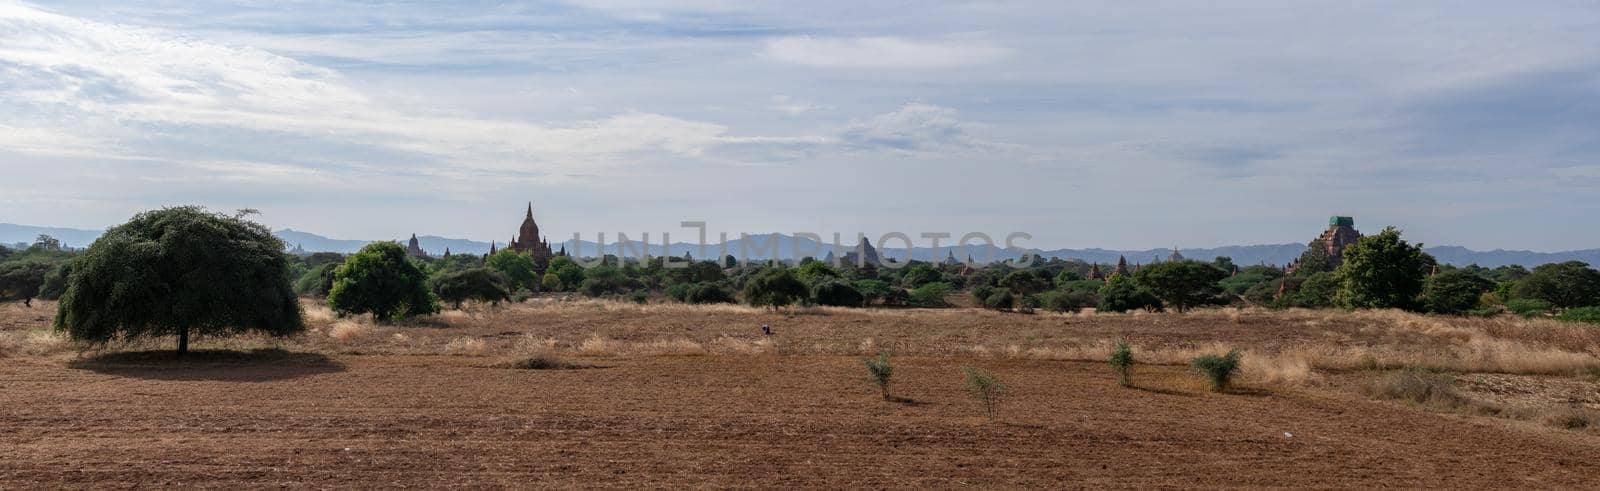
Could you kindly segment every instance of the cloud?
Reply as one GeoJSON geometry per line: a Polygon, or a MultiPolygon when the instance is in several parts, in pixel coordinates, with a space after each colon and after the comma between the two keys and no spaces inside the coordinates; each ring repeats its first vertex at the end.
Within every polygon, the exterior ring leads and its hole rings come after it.
{"type": "Polygon", "coordinates": [[[763,54],[773,60],[809,66],[832,68],[948,68],[982,64],[997,61],[1010,53],[1006,48],[984,40],[918,40],[896,37],[818,38],[807,36],[777,38],[766,43],[763,54]]]}
{"type": "MultiPolygon", "coordinates": [[[[278,135],[296,135],[297,151],[313,153],[355,145],[366,147],[373,164],[391,166],[448,164],[458,170],[505,171],[514,170],[553,174],[579,174],[700,155],[721,144],[750,144],[752,137],[730,138],[724,125],[635,110],[585,120],[551,123],[475,116],[379,96],[332,70],[257,49],[225,45],[160,29],[140,28],[82,20],[21,5],[0,5],[0,25],[6,41],[0,44],[0,109],[6,110],[12,123],[25,122],[28,129],[0,137],[0,147],[23,152],[58,152],[64,147],[91,149],[103,156],[228,162],[238,160],[229,148],[249,148],[259,139],[283,140],[278,135]],[[193,145],[181,138],[163,141],[163,130],[221,139],[206,146],[193,145]],[[170,145],[182,143],[184,151],[174,152],[170,145]]],[[[280,162],[257,162],[249,174],[256,175],[280,162]]],[[[351,158],[362,159],[361,152],[347,152],[351,158]]]]}
{"type": "Polygon", "coordinates": [[[906,153],[988,151],[1013,149],[1017,146],[987,141],[972,134],[970,124],[962,122],[954,109],[921,103],[909,103],[892,112],[877,115],[849,126],[839,138],[843,143],[856,150],[886,150],[906,153]]]}

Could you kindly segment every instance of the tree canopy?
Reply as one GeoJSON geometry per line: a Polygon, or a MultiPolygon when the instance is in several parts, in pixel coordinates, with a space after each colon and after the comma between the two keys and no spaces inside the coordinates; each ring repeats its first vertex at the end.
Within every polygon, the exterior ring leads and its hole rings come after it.
{"type": "Polygon", "coordinates": [[[469,300],[492,303],[510,300],[510,295],[507,289],[507,280],[498,273],[488,268],[480,267],[469,269],[445,272],[434,278],[430,282],[437,297],[443,301],[451,303],[454,308],[460,309],[462,303],[469,300]]]}
{"type": "Polygon", "coordinates": [[[1335,272],[1340,285],[1336,299],[1338,304],[1347,308],[1389,308],[1416,309],[1426,276],[1436,263],[1432,257],[1424,252],[1422,244],[1412,245],[1401,239],[1401,232],[1393,227],[1387,227],[1381,233],[1364,237],[1344,251],[1344,262],[1335,272]]]}
{"type": "Polygon", "coordinates": [[[1210,264],[1194,261],[1169,261],[1146,266],[1135,273],[1134,280],[1140,286],[1148,290],[1168,306],[1183,313],[1193,307],[1215,302],[1222,291],[1218,284],[1227,274],[1210,264]]]}
{"type": "Polygon", "coordinates": [[[221,335],[255,330],[280,337],[305,330],[300,306],[289,282],[283,244],[264,226],[238,217],[212,213],[198,207],[176,207],[141,213],[124,224],[110,229],[73,262],[54,325],[74,339],[98,344],[120,339],[177,335],[179,354],[186,353],[190,334],[221,335]]]}
{"type": "Polygon", "coordinates": [[[752,306],[766,306],[775,308],[808,300],[809,291],[806,286],[798,280],[790,269],[779,267],[768,267],[762,269],[746,282],[744,290],[745,301],[752,306]]]}
{"type": "Polygon", "coordinates": [[[375,242],[364,247],[358,252],[347,257],[344,263],[335,270],[333,286],[328,296],[328,305],[341,314],[372,314],[376,321],[382,322],[435,313],[438,309],[436,298],[428,289],[426,275],[407,259],[405,249],[394,242],[375,242]]]}
{"type": "Polygon", "coordinates": [[[1561,263],[1547,264],[1536,267],[1531,273],[1516,283],[1511,292],[1515,298],[1532,298],[1546,301],[1556,307],[1569,308],[1600,305],[1600,272],[1590,268],[1588,264],[1578,261],[1569,261],[1561,263]]]}

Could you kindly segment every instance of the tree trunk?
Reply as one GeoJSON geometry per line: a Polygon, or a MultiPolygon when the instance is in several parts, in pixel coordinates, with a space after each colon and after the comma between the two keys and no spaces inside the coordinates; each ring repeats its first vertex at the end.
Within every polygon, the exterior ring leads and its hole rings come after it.
{"type": "Polygon", "coordinates": [[[184,327],[179,331],[177,356],[181,357],[184,356],[188,351],[189,337],[189,327],[184,327]]]}

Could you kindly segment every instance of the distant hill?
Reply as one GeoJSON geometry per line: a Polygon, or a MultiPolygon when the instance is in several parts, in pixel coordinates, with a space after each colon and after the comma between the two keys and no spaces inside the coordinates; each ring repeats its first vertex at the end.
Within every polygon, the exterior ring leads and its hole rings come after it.
{"type": "MultiPolygon", "coordinates": [[[[655,235],[653,244],[644,245],[638,236],[631,236],[627,244],[618,244],[616,235],[607,234],[605,248],[607,254],[621,254],[620,250],[627,249],[630,256],[647,249],[652,256],[670,255],[680,257],[687,253],[701,259],[729,254],[742,258],[747,253],[754,259],[773,257],[769,249],[775,245],[779,259],[794,259],[797,255],[823,257],[831,247],[832,236],[824,237],[822,242],[775,233],[750,235],[747,240],[732,236],[725,246],[708,245],[703,253],[698,244],[675,242],[663,248],[655,235]]],[[[1600,267],[1600,249],[1554,252],[1512,251],[1505,250],[1477,251],[1457,246],[1438,246],[1425,249],[1442,263],[1458,265],[1476,264],[1487,267],[1520,264],[1531,268],[1540,264],[1577,260],[1600,267]]],[[[1298,257],[1305,248],[1304,244],[1289,243],[1208,248],[1180,249],[1180,253],[1188,259],[1210,261],[1219,256],[1227,256],[1240,266],[1261,264],[1282,265],[1298,257]]],[[[39,234],[51,235],[70,247],[86,247],[104,231],[0,223],[0,244],[32,243],[39,234]]],[[[1115,250],[1093,248],[1081,249],[1028,250],[1041,256],[1110,264],[1123,255],[1131,263],[1148,263],[1157,258],[1164,260],[1172,253],[1171,249],[1115,250]]],[[[291,248],[297,245],[310,252],[352,253],[373,240],[335,239],[308,232],[284,229],[273,232],[291,248]]],[[[486,254],[491,246],[488,242],[423,235],[418,237],[419,245],[431,254],[440,256],[446,248],[456,254],[486,254]]],[[[975,261],[1015,259],[1019,254],[996,247],[977,245],[968,250],[975,261]]],[[[599,247],[596,241],[587,240],[577,243],[570,240],[552,246],[578,252],[584,256],[594,256],[599,247]]],[[[943,244],[936,257],[930,247],[915,247],[909,253],[913,259],[928,261],[944,260],[951,249],[943,244]]],[[[888,247],[873,243],[884,258],[905,259],[907,252],[897,240],[888,247]]],[[[841,246],[844,252],[854,251],[855,237],[841,237],[841,246]]],[[[389,239],[404,242],[408,237],[389,239]]],[[[957,259],[964,259],[964,254],[957,252],[957,259]]]]}

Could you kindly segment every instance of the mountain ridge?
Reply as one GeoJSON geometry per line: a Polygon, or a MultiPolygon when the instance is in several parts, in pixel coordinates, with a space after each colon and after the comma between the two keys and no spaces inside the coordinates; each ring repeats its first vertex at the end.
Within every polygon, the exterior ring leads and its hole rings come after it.
{"type": "MultiPolygon", "coordinates": [[[[646,245],[632,238],[624,246],[612,240],[606,243],[605,253],[621,255],[623,248],[632,257],[646,250],[652,256],[670,255],[681,258],[686,252],[700,259],[728,254],[755,259],[771,258],[770,249],[775,238],[778,259],[794,259],[798,249],[802,256],[824,257],[833,244],[779,233],[749,235],[747,244],[745,238],[730,238],[725,248],[708,243],[703,254],[698,244],[675,242],[664,247],[658,243],[646,245]]],[[[1593,265],[1600,264],[1600,249],[1545,252],[1500,249],[1479,251],[1459,246],[1433,246],[1424,249],[1443,263],[1458,265],[1476,264],[1487,267],[1519,264],[1530,268],[1541,264],[1577,260],[1593,265]]],[[[1262,264],[1282,265],[1298,257],[1305,247],[1304,243],[1283,243],[1184,249],[1179,251],[1185,258],[1208,261],[1226,255],[1242,266],[1262,264]]],[[[1125,256],[1130,263],[1148,263],[1153,259],[1166,260],[1172,249],[1117,250],[1096,248],[1076,249],[1049,249],[1029,248],[1027,252],[1047,257],[1111,264],[1125,256]]],[[[40,234],[52,235],[70,247],[85,247],[104,231],[96,230],[35,226],[0,223],[0,244],[30,243],[40,234]]],[[[374,240],[336,239],[309,232],[285,228],[273,232],[291,248],[298,246],[309,252],[353,252],[374,240]]],[[[448,248],[453,254],[485,254],[491,246],[489,242],[429,235],[418,235],[419,246],[432,255],[440,255],[448,248]]],[[[1001,248],[979,244],[968,249],[975,261],[1015,259],[1021,254],[1001,248]]],[[[916,260],[935,261],[946,259],[951,248],[945,245],[936,252],[930,247],[913,247],[909,256],[916,260]]],[[[600,247],[596,241],[567,241],[551,244],[556,249],[563,247],[576,254],[593,255],[600,247]]],[[[905,259],[905,248],[884,248],[875,244],[884,258],[905,259]]],[[[854,251],[854,244],[842,245],[840,254],[854,251]]],[[[957,259],[962,261],[964,254],[956,252],[957,259]]],[[[402,243],[410,237],[393,239],[402,243]]]]}

